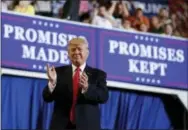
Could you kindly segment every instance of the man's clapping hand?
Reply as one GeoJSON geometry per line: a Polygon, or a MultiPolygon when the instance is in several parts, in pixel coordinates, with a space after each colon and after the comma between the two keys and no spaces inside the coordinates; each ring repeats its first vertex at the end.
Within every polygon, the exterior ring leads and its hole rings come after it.
{"type": "Polygon", "coordinates": [[[88,88],[89,84],[88,86],[88,77],[84,71],[79,81],[79,84],[83,91],[84,92],[86,92],[88,88]]]}
{"type": "Polygon", "coordinates": [[[52,66],[50,67],[48,63],[47,66],[47,74],[49,82],[51,85],[48,86],[52,89],[56,86],[55,85],[57,80],[57,76],[56,71],[54,66],[52,66]]]}

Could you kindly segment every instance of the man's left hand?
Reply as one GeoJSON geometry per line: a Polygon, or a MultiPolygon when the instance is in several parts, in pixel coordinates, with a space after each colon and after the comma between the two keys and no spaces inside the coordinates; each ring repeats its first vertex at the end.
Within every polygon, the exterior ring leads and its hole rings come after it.
{"type": "Polygon", "coordinates": [[[82,88],[84,92],[87,91],[89,85],[88,84],[88,77],[84,71],[80,79],[79,84],[81,88],[82,88]]]}

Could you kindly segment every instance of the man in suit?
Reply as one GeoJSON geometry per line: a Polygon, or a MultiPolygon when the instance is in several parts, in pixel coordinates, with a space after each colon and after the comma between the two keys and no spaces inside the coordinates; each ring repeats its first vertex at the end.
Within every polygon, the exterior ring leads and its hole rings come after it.
{"type": "Polygon", "coordinates": [[[49,102],[54,101],[54,110],[51,122],[50,129],[64,130],[65,129],[88,130],[100,130],[100,116],[99,103],[105,103],[108,99],[108,90],[106,84],[106,73],[101,70],[95,68],[89,67],[86,63],[89,54],[89,50],[87,41],[81,38],[73,38],[68,45],[68,55],[70,60],[72,64],[67,66],[58,67],[56,68],[53,66],[51,67],[47,64],[48,85],[44,88],[43,93],[43,97],[44,101],[49,102]]]}

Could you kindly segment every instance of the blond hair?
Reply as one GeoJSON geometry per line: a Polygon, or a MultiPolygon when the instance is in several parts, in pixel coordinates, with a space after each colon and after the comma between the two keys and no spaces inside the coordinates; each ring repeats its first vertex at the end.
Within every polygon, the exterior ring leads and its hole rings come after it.
{"type": "Polygon", "coordinates": [[[68,49],[70,45],[75,44],[81,43],[86,45],[88,49],[88,43],[86,39],[85,38],[77,37],[78,38],[73,38],[69,41],[68,45],[68,49]]]}

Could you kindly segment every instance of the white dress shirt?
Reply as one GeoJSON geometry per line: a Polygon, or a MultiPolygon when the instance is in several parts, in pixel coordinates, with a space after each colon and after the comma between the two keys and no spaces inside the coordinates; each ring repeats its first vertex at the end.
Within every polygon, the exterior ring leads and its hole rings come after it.
{"type": "MultiPolygon", "coordinates": [[[[83,73],[86,66],[86,63],[82,64],[79,68],[80,68],[80,78],[82,76],[82,72],[83,73]]],[[[55,88],[56,84],[54,85],[50,82],[48,82],[48,85],[50,92],[53,92],[54,88],[55,88]]],[[[78,68],[76,66],[72,64],[72,75],[73,73],[72,78],[74,76],[76,68],[78,68]]],[[[82,89],[82,93],[85,93],[87,90],[82,89]]]]}
{"type": "MultiPolygon", "coordinates": [[[[86,63],[85,63],[79,67],[80,69],[80,77],[84,71],[85,67],[86,67],[86,63]]],[[[73,75],[71,76],[74,76],[76,68],[78,68],[76,66],[72,64],[72,73],[73,75]]]]}
{"type": "MultiPolygon", "coordinates": [[[[82,64],[79,68],[80,68],[80,78],[82,76],[82,72],[83,73],[86,66],[86,63],[82,64]]],[[[72,72],[73,76],[72,74],[73,77],[75,73],[77,67],[76,66],[72,64],[72,72]]],[[[85,93],[87,90],[82,89],[82,93],[85,93]]]]}

